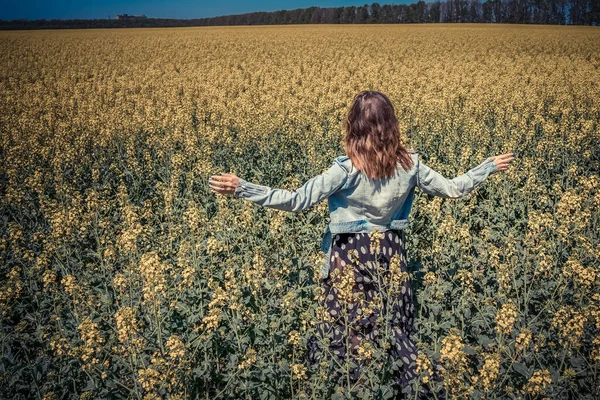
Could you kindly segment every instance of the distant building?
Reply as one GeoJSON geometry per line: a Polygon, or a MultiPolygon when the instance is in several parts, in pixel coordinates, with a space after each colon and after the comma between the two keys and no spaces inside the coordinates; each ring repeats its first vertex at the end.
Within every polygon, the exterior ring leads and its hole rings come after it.
{"type": "Polygon", "coordinates": [[[144,15],[134,15],[123,14],[119,15],[116,15],[116,19],[119,20],[125,20],[140,19],[144,19],[148,18],[144,15]]]}

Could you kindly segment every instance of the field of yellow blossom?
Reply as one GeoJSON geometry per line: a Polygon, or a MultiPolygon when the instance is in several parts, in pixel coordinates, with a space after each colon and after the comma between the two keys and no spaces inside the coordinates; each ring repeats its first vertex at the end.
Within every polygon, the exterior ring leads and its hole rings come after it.
{"type": "MultiPolygon", "coordinates": [[[[330,166],[335,156],[342,155],[342,124],[354,95],[364,89],[378,90],[389,96],[395,107],[404,144],[419,151],[422,160],[448,178],[461,174],[491,155],[514,151],[516,160],[507,172],[493,175],[470,196],[455,200],[430,197],[418,191],[406,234],[410,276],[415,294],[419,378],[413,386],[429,385],[436,394],[446,390],[450,398],[587,399],[600,398],[600,170],[600,31],[598,27],[446,24],[405,25],[200,27],[196,28],[32,31],[0,32],[0,390],[5,398],[261,399],[390,398],[407,389],[392,385],[399,367],[385,356],[386,343],[362,343],[357,355],[340,362],[324,349],[319,363],[308,363],[307,342],[326,315],[318,282],[319,244],[328,220],[326,201],[298,214],[287,214],[209,192],[208,176],[229,171],[253,182],[292,190],[330,166]],[[348,379],[355,365],[362,365],[359,381],[348,379]],[[435,368],[444,381],[431,379],[435,368]]],[[[399,270],[390,287],[406,277],[399,270]]]]}

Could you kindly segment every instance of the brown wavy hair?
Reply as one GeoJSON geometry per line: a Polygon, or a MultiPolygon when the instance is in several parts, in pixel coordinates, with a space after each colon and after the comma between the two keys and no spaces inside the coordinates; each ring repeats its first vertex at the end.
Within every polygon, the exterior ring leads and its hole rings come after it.
{"type": "Polygon", "coordinates": [[[370,179],[381,178],[388,178],[394,176],[399,162],[405,171],[411,170],[413,162],[407,150],[400,142],[398,123],[393,105],[387,96],[377,91],[362,91],[355,96],[349,111],[345,125],[346,133],[344,143],[345,150],[355,167],[366,174],[370,179]]]}

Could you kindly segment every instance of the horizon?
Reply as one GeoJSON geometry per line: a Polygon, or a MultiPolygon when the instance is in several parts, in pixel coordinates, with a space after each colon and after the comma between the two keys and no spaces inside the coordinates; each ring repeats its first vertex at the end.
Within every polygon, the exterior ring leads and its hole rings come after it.
{"type": "MultiPolygon", "coordinates": [[[[260,12],[271,12],[318,7],[322,8],[359,6],[370,5],[375,3],[356,0],[328,0],[324,1],[304,0],[292,0],[284,2],[269,0],[264,0],[250,3],[239,0],[231,0],[217,4],[213,2],[203,1],[180,0],[167,3],[156,0],[152,1],[127,0],[115,1],[105,1],[93,0],[77,4],[64,0],[53,1],[48,3],[37,0],[24,0],[20,2],[3,7],[0,11],[0,20],[6,21],[21,20],[42,20],[105,19],[115,19],[117,15],[145,16],[149,18],[164,19],[197,19],[260,12]],[[315,2],[322,3],[316,6],[315,2]]],[[[382,5],[404,5],[416,3],[420,0],[399,0],[392,2],[378,3],[382,5]]],[[[426,4],[432,0],[424,0],[426,4]]]]}

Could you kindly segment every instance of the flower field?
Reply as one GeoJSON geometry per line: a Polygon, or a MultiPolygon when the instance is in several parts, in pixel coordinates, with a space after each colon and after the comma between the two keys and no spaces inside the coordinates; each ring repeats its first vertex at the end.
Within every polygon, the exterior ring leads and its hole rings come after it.
{"type": "Polygon", "coordinates": [[[358,352],[341,363],[324,349],[319,363],[309,363],[306,348],[320,321],[328,319],[319,285],[320,240],[328,222],[327,201],[297,214],[285,213],[209,192],[208,176],[229,171],[256,183],[293,190],[330,166],[336,156],[343,155],[342,124],[355,93],[369,89],[384,92],[394,104],[404,144],[418,151],[423,162],[450,178],[465,172],[492,155],[514,152],[517,157],[507,172],[494,174],[469,196],[459,199],[434,198],[417,190],[406,238],[408,274],[403,276],[395,263],[389,298],[399,295],[392,287],[408,276],[413,282],[419,378],[413,385],[430,384],[435,392],[446,390],[449,398],[600,399],[600,30],[596,27],[456,24],[412,25],[313,25],[0,32],[0,391],[3,398],[261,399],[392,398],[400,392],[392,383],[399,367],[385,357],[386,343],[362,343],[358,352]],[[351,368],[362,364],[360,382],[349,380],[351,368]],[[432,380],[433,365],[439,365],[443,383],[432,380]]]}

